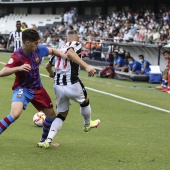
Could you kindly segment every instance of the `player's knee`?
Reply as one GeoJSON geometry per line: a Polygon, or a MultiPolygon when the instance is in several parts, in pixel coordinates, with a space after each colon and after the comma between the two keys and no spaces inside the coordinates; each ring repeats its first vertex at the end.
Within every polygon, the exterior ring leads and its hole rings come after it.
{"type": "Polygon", "coordinates": [[[64,115],[59,114],[55,117],[61,119],[63,121],[67,118],[63,116],[64,115]]]}
{"type": "Polygon", "coordinates": [[[90,99],[86,100],[82,103],[80,105],[81,107],[85,107],[89,105],[89,100],[90,99]]]}

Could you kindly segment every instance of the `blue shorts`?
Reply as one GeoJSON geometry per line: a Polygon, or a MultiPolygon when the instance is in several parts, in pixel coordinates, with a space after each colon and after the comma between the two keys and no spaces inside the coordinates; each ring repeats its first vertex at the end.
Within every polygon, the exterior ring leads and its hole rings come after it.
{"type": "Polygon", "coordinates": [[[18,101],[23,103],[24,104],[23,109],[25,110],[29,102],[31,102],[35,108],[39,111],[43,110],[45,108],[52,108],[53,106],[51,99],[44,88],[38,89],[40,90],[35,90],[35,91],[33,90],[20,87],[16,88],[18,89],[13,90],[13,93],[12,102],[16,102],[18,101]]]}

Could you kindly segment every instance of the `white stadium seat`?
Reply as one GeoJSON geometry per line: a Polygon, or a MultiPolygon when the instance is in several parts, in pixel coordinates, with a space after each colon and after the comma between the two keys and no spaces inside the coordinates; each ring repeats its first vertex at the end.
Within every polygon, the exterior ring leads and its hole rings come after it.
{"type": "Polygon", "coordinates": [[[11,32],[12,31],[16,30],[16,21],[19,20],[22,22],[25,22],[28,26],[28,28],[32,28],[32,24],[33,26],[34,24],[38,27],[39,26],[46,26],[46,24],[53,24],[55,22],[61,22],[61,17],[60,15],[48,14],[16,14],[10,14],[10,15],[0,18],[0,33],[3,34],[7,34],[11,32]]]}

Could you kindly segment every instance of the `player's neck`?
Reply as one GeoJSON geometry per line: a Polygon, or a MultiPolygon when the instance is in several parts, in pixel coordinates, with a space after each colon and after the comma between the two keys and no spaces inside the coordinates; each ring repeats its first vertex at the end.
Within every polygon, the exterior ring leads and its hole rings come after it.
{"type": "Polygon", "coordinates": [[[23,50],[25,54],[29,55],[33,52],[28,49],[23,45],[22,47],[22,51],[23,50]]]}

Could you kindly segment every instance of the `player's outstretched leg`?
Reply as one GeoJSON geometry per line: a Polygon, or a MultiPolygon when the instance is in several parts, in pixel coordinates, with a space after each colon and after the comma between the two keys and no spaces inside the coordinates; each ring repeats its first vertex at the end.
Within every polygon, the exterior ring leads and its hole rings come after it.
{"type": "Polygon", "coordinates": [[[43,125],[43,129],[42,136],[40,140],[40,142],[44,142],[45,141],[47,137],[52,123],[55,119],[56,118],[48,118],[46,117],[44,122],[43,125]]]}
{"type": "Polygon", "coordinates": [[[9,126],[9,125],[15,121],[15,119],[9,114],[8,116],[1,120],[0,121],[0,134],[4,132],[9,126]]]}
{"type": "Polygon", "coordinates": [[[49,148],[51,144],[52,145],[55,146],[59,146],[59,144],[51,141],[53,140],[53,139],[61,128],[64,120],[65,120],[65,117],[61,116],[63,115],[58,114],[54,121],[52,122],[50,130],[48,134],[48,136],[47,136],[45,141],[41,141],[36,145],[39,147],[49,148]]]}

